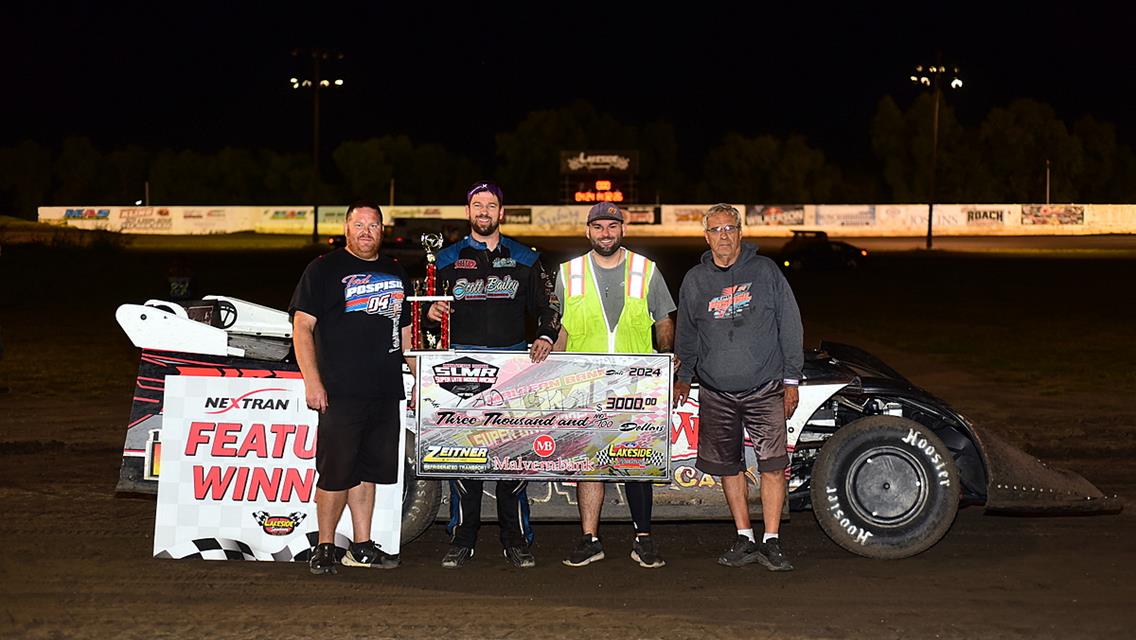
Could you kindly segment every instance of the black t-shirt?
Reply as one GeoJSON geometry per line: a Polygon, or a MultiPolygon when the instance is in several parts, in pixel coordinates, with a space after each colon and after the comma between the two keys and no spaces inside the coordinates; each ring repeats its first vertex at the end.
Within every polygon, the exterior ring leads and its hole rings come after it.
{"type": "Polygon", "coordinates": [[[302,311],[318,319],[314,330],[317,365],[329,398],[342,397],[372,398],[379,397],[403,398],[401,328],[411,324],[411,312],[405,296],[412,290],[405,270],[395,262],[381,257],[375,261],[362,260],[342,248],[313,260],[305,270],[296,288],[288,312],[302,311]]]}

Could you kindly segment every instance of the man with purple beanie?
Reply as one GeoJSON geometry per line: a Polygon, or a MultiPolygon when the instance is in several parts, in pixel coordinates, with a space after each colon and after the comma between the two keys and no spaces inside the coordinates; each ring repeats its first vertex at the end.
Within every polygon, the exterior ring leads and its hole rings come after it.
{"type": "MultiPolygon", "coordinates": [[[[428,318],[439,322],[445,312],[452,312],[451,334],[453,349],[527,351],[533,363],[546,360],[559,333],[560,305],[553,300],[553,280],[542,264],[539,253],[527,246],[501,234],[499,228],[504,219],[503,196],[500,188],[491,182],[477,182],[468,190],[466,211],[470,224],[470,234],[439,252],[437,258],[438,280],[454,297],[453,304],[438,301],[429,307],[428,318]],[[530,348],[526,346],[525,323],[526,314],[537,319],[537,335],[530,348]]],[[[529,507],[525,480],[496,481],[497,512],[505,558],[516,567],[528,568],[536,565],[531,550],[533,534],[529,521],[529,507]]],[[[442,561],[443,568],[461,568],[473,555],[480,523],[483,480],[463,478],[451,480],[450,519],[446,529],[451,535],[451,546],[442,561]]]]}

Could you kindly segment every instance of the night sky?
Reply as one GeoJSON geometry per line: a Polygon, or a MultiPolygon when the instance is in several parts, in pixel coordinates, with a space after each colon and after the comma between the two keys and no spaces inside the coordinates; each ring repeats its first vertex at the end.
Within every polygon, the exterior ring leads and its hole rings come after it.
{"type": "Polygon", "coordinates": [[[933,62],[936,50],[961,67],[966,85],[948,98],[965,123],[976,124],[988,110],[1023,96],[1050,103],[1068,123],[1087,113],[1117,124],[1121,142],[1136,144],[1136,111],[1125,99],[1132,86],[1131,20],[1110,3],[1032,3],[992,9],[997,3],[941,3],[933,9],[912,7],[906,12],[837,5],[830,10],[811,2],[804,9],[720,9],[709,3],[680,3],[686,9],[645,12],[563,3],[550,13],[538,3],[449,7],[421,2],[416,9],[309,2],[305,5],[234,1],[230,3],[19,3],[6,6],[0,49],[6,64],[0,146],[28,138],[52,145],[71,135],[88,135],[104,150],[127,145],[215,150],[227,145],[309,151],[312,125],[310,93],[290,89],[288,77],[308,74],[291,56],[293,48],[318,46],[343,52],[348,59],[331,74],[345,78],[344,89],[323,93],[323,136],[326,150],[343,140],[404,133],[417,142],[437,142],[486,164],[493,160],[495,133],[512,130],[528,111],[586,100],[628,124],[663,118],[675,124],[685,157],[697,157],[731,129],[747,135],[798,132],[839,160],[853,161],[870,156],[868,128],[879,98],[890,93],[904,106],[917,94],[908,79],[914,64],[933,62]]]}

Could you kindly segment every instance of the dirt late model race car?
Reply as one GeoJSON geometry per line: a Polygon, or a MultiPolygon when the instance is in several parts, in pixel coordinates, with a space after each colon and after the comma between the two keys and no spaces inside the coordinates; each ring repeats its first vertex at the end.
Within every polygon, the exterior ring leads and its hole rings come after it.
{"type": "MultiPolygon", "coordinates": [[[[806,352],[799,407],[787,424],[790,463],[788,507],[796,512],[811,509],[819,525],[835,543],[853,553],[872,558],[904,558],[929,549],[948,532],[960,505],[982,505],[988,513],[1053,515],[1120,512],[1121,499],[1107,496],[1075,472],[1049,467],[980,427],[870,354],[849,345],[826,343],[806,352]]],[[[301,377],[291,352],[291,325],[285,312],[232,298],[209,295],[202,300],[175,303],[157,300],[120,306],[115,317],[136,347],[143,349],[118,486],[120,492],[156,493],[164,382],[166,375],[301,377]]],[[[655,492],[654,518],[663,520],[730,519],[718,480],[694,468],[698,430],[697,385],[687,403],[672,410],[670,482],[655,492]]],[[[448,497],[442,482],[414,476],[416,421],[410,409],[404,422],[407,432],[407,469],[402,508],[402,539],[410,541],[446,513],[439,511],[448,497]]],[[[574,520],[578,517],[573,482],[532,482],[529,491],[533,519],[574,520]]],[[[487,486],[482,518],[495,519],[492,487],[487,486]]],[[[749,469],[757,469],[751,448],[747,446],[749,469]]],[[[622,502],[623,485],[616,483],[612,492],[622,502]]],[[[608,509],[618,519],[626,510],[608,509]]]]}

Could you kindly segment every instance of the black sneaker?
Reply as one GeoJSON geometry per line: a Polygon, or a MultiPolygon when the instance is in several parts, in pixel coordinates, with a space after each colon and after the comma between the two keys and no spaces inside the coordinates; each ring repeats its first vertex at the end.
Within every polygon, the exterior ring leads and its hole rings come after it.
{"type": "Polygon", "coordinates": [[[507,560],[516,567],[521,568],[530,568],[535,566],[535,558],[531,552],[530,548],[526,546],[511,546],[504,549],[504,555],[507,560]]]}
{"type": "Polygon", "coordinates": [[[332,543],[319,543],[313,550],[309,559],[309,568],[311,573],[317,575],[331,574],[333,575],[337,573],[336,560],[336,546],[332,543]]]}
{"type": "Polygon", "coordinates": [[[769,541],[758,545],[758,550],[757,561],[771,571],[790,571],[794,569],[793,565],[785,557],[780,545],[779,538],[771,538],[769,541]]]}
{"type": "Polygon", "coordinates": [[[718,563],[722,565],[734,567],[739,567],[756,562],[760,554],[758,549],[758,545],[747,537],[739,534],[730,548],[719,557],[718,563]]]}
{"type": "Polygon", "coordinates": [[[341,561],[344,566],[372,568],[391,569],[399,566],[400,562],[399,556],[385,553],[371,540],[361,543],[352,543],[341,561]]]}
{"type": "Polygon", "coordinates": [[[458,545],[451,545],[449,549],[443,558],[441,563],[444,568],[459,568],[463,566],[467,560],[473,557],[474,553],[474,549],[458,545]]]}
{"type": "Polygon", "coordinates": [[[604,552],[601,541],[596,537],[589,535],[583,535],[576,547],[567,558],[563,560],[563,564],[574,567],[581,567],[605,558],[604,552]]]}
{"type": "Polygon", "coordinates": [[[631,558],[639,563],[639,565],[645,568],[658,568],[663,566],[667,563],[662,558],[657,549],[651,536],[636,536],[631,554],[631,558]]]}

